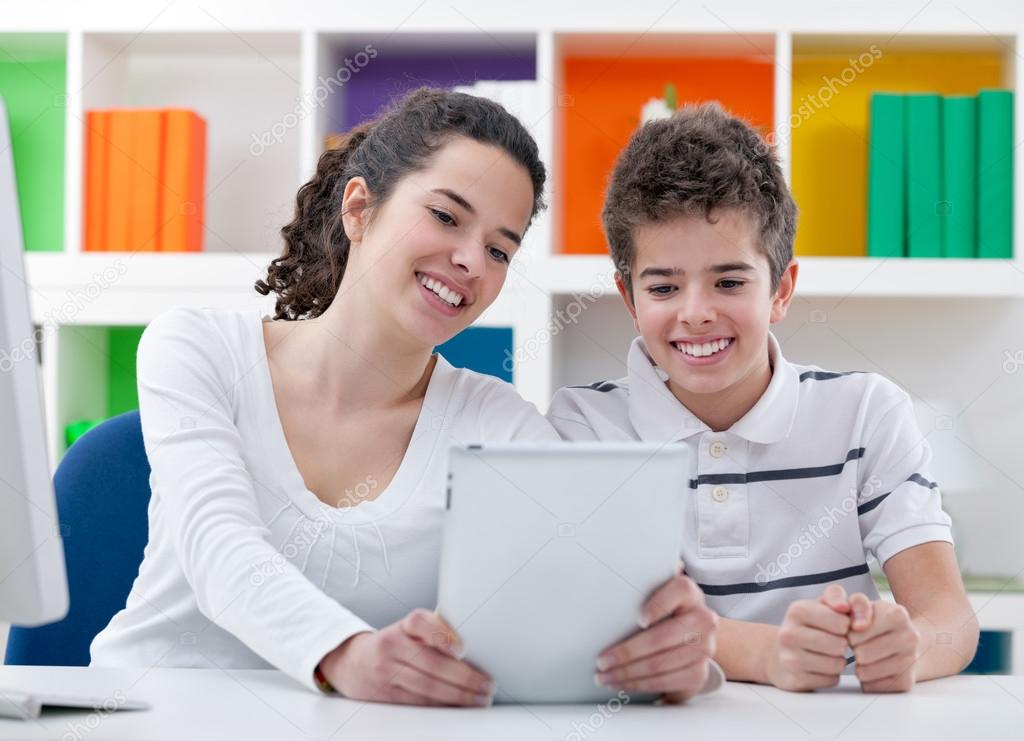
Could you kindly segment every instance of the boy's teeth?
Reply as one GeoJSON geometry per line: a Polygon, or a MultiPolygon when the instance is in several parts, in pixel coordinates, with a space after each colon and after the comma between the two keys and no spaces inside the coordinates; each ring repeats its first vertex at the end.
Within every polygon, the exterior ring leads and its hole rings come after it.
{"type": "Polygon", "coordinates": [[[696,357],[706,357],[722,350],[730,344],[733,340],[726,338],[700,344],[684,343],[674,343],[677,348],[686,354],[696,357]]]}
{"type": "Polygon", "coordinates": [[[443,300],[453,306],[459,306],[462,302],[463,296],[449,289],[442,283],[424,275],[420,275],[420,283],[436,294],[443,300]]]}

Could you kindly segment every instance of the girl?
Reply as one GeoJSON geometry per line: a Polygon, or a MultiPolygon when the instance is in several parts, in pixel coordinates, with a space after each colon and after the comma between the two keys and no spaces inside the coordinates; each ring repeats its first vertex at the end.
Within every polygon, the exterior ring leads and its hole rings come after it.
{"type": "Polygon", "coordinates": [[[452,366],[431,350],[470,325],[496,298],[530,221],[541,207],[546,174],[534,141],[519,122],[493,101],[426,88],[410,95],[383,118],[353,130],[342,147],[322,154],[315,175],[298,193],[295,219],[282,230],[286,246],[256,290],[278,295],[273,322],[254,312],[178,309],[157,318],[144,333],[138,355],[140,413],[151,474],[150,541],[126,605],[91,643],[92,665],[279,668],[310,687],[335,688],[348,697],[414,704],[485,705],[495,689],[488,677],[460,660],[456,635],[430,611],[436,596],[446,456],[452,442],[559,439],[541,415],[505,382],[452,366]]]}

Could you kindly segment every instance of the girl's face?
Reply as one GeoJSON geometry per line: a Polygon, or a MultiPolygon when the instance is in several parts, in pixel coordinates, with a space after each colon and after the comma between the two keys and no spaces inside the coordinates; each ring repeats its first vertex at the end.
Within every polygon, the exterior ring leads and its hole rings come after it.
{"type": "Polygon", "coordinates": [[[471,324],[497,297],[531,217],[534,198],[532,182],[527,171],[500,148],[457,136],[440,148],[427,168],[410,174],[399,180],[387,201],[372,208],[372,197],[361,178],[351,180],[344,194],[344,227],[353,244],[340,293],[351,290],[390,326],[381,328],[415,344],[432,347],[443,343],[471,324]]]}

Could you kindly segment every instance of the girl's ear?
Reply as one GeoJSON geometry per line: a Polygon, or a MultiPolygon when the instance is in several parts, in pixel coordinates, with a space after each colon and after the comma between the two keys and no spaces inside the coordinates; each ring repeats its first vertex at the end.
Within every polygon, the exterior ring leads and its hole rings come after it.
{"type": "Polygon", "coordinates": [[[363,177],[357,176],[348,181],[343,193],[342,204],[342,220],[345,233],[354,246],[362,241],[367,227],[370,213],[370,193],[363,177]]]}

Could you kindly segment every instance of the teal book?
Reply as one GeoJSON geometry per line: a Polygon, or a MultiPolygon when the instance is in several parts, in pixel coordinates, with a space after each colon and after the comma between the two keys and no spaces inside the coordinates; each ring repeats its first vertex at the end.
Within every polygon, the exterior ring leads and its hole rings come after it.
{"type": "Polygon", "coordinates": [[[1005,90],[984,90],[978,93],[977,112],[978,146],[977,181],[978,257],[1009,259],[1013,257],[1013,93],[1005,90]]]}
{"type": "Polygon", "coordinates": [[[943,256],[951,258],[976,258],[977,217],[976,210],[977,197],[976,174],[977,167],[976,100],[975,96],[949,96],[942,99],[942,119],[941,126],[942,148],[942,202],[940,210],[943,221],[943,256]]]}
{"type": "Polygon", "coordinates": [[[904,207],[905,111],[904,96],[899,94],[876,93],[871,96],[870,105],[868,171],[867,257],[905,257],[905,211],[904,207]]]}
{"type": "Polygon", "coordinates": [[[940,97],[936,94],[914,93],[906,95],[906,141],[907,253],[909,257],[926,258],[937,258],[942,256],[942,195],[941,182],[940,97]]]}

